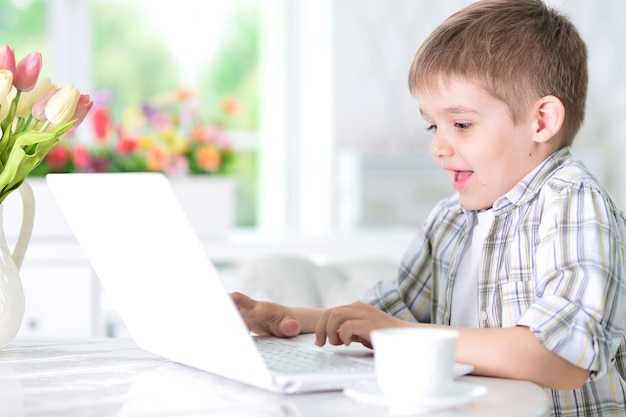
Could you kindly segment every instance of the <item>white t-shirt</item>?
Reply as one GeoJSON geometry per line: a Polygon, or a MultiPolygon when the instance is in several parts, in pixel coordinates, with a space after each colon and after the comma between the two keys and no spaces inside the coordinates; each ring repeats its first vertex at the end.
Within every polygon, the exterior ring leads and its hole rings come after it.
{"type": "Polygon", "coordinates": [[[491,228],[494,218],[492,209],[477,212],[477,220],[468,237],[468,242],[463,250],[463,254],[460,260],[453,286],[451,316],[451,326],[470,327],[479,327],[478,302],[478,287],[480,263],[482,259],[482,254],[485,238],[491,228]]]}

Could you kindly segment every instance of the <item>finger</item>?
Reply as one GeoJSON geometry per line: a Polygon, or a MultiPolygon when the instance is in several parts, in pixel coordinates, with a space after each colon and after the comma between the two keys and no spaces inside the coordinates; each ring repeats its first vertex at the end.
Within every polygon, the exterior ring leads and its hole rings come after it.
{"type": "Polygon", "coordinates": [[[298,335],[300,332],[300,325],[298,321],[294,319],[290,318],[285,318],[280,322],[278,330],[283,335],[287,337],[292,337],[298,335]]]}
{"type": "Polygon", "coordinates": [[[315,344],[318,346],[323,346],[326,342],[327,337],[326,330],[326,325],[330,309],[328,309],[323,312],[316,325],[315,334],[315,344]]]}
{"type": "Polygon", "coordinates": [[[343,325],[345,321],[349,319],[352,313],[349,308],[345,307],[338,307],[333,309],[329,312],[329,316],[326,325],[326,332],[327,338],[329,343],[335,346],[340,345],[345,343],[339,335],[339,328],[343,325]]]}
{"type": "Polygon", "coordinates": [[[370,349],[374,349],[373,348],[371,341],[372,340],[367,339],[363,339],[363,338],[358,337],[354,339],[355,342],[359,342],[360,343],[366,347],[370,349]]]}
{"type": "Polygon", "coordinates": [[[280,337],[291,337],[300,333],[300,323],[295,319],[286,311],[278,305],[272,303],[256,302],[254,308],[242,314],[248,328],[258,334],[263,335],[271,334],[280,337]]]}
{"type": "Polygon", "coordinates": [[[243,313],[252,309],[256,301],[249,297],[239,292],[232,292],[230,295],[235,305],[240,312],[243,313]]]}
{"type": "Polygon", "coordinates": [[[270,333],[270,322],[273,318],[270,311],[269,311],[258,303],[254,308],[239,308],[239,311],[242,318],[248,329],[260,335],[266,335],[270,333]]]}
{"type": "Polygon", "coordinates": [[[338,337],[344,345],[348,345],[354,341],[360,342],[367,345],[369,342],[372,323],[368,320],[360,320],[348,320],[342,323],[337,332],[338,337]]]}

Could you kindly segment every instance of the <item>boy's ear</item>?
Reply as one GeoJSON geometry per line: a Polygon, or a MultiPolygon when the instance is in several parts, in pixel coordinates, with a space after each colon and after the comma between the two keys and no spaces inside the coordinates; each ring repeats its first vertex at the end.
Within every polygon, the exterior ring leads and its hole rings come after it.
{"type": "Polygon", "coordinates": [[[560,131],[563,125],[565,117],[565,109],[561,100],[554,96],[544,96],[536,102],[534,107],[535,111],[533,117],[535,121],[534,141],[540,143],[545,143],[557,135],[560,131]]]}

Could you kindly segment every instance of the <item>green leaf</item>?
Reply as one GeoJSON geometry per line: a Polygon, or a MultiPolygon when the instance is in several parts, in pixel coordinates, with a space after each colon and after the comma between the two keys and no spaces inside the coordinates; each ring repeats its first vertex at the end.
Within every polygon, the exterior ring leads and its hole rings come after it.
{"type": "Polygon", "coordinates": [[[58,128],[49,132],[45,132],[29,131],[13,135],[14,143],[9,153],[4,167],[0,173],[0,203],[2,203],[7,196],[21,185],[25,178],[45,157],[50,150],[55,146],[59,139],[59,131],[64,132],[68,130],[63,125],[58,128]]]}

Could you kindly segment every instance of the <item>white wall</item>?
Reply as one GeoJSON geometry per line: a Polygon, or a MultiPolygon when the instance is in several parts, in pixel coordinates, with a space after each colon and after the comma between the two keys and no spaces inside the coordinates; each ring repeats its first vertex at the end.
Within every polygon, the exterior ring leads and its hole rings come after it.
{"type": "MultiPolygon", "coordinates": [[[[427,153],[430,136],[424,131],[415,100],[408,94],[407,72],[414,53],[427,35],[443,20],[472,0],[315,0],[263,0],[266,10],[264,91],[261,178],[261,226],[268,231],[323,234],[365,225],[415,225],[421,221],[425,211],[437,199],[451,192],[443,174],[435,167],[427,153]]],[[[626,26],[622,22],[626,7],[624,0],[547,0],[570,16],[588,43],[591,75],[587,119],[573,149],[603,180],[622,205],[626,208],[626,187],[621,179],[626,175],[626,165],[620,162],[626,146],[622,139],[626,133],[626,26]]],[[[53,74],[55,80],[81,80],[80,85],[89,86],[88,0],[50,0],[55,56],[59,56],[53,74]]]]}
{"type": "MultiPolygon", "coordinates": [[[[426,154],[431,135],[425,131],[414,100],[409,94],[407,86],[408,69],[416,50],[428,34],[449,15],[471,2],[467,0],[428,1],[404,0],[342,0],[334,2],[334,81],[335,113],[334,121],[335,149],[341,160],[365,172],[361,175],[350,174],[342,183],[349,184],[335,190],[337,202],[360,199],[361,207],[352,201],[351,218],[339,217],[340,225],[387,224],[418,224],[424,216],[424,207],[431,206],[435,200],[453,191],[426,154]],[[351,189],[354,195],[346,197],[346,191],[351,189]]],[[[626,115],[626,29],[622,19],[626,12],[626,3],[622,0],[551,0],[550,4],[565,12],[578,27],[589,48],[590,83],[586,121],[573,149],[606,184],[622,205],[626,208],[626,187],[621,179],[626,173],[622,159],[625,153],[626,115]]]]}

